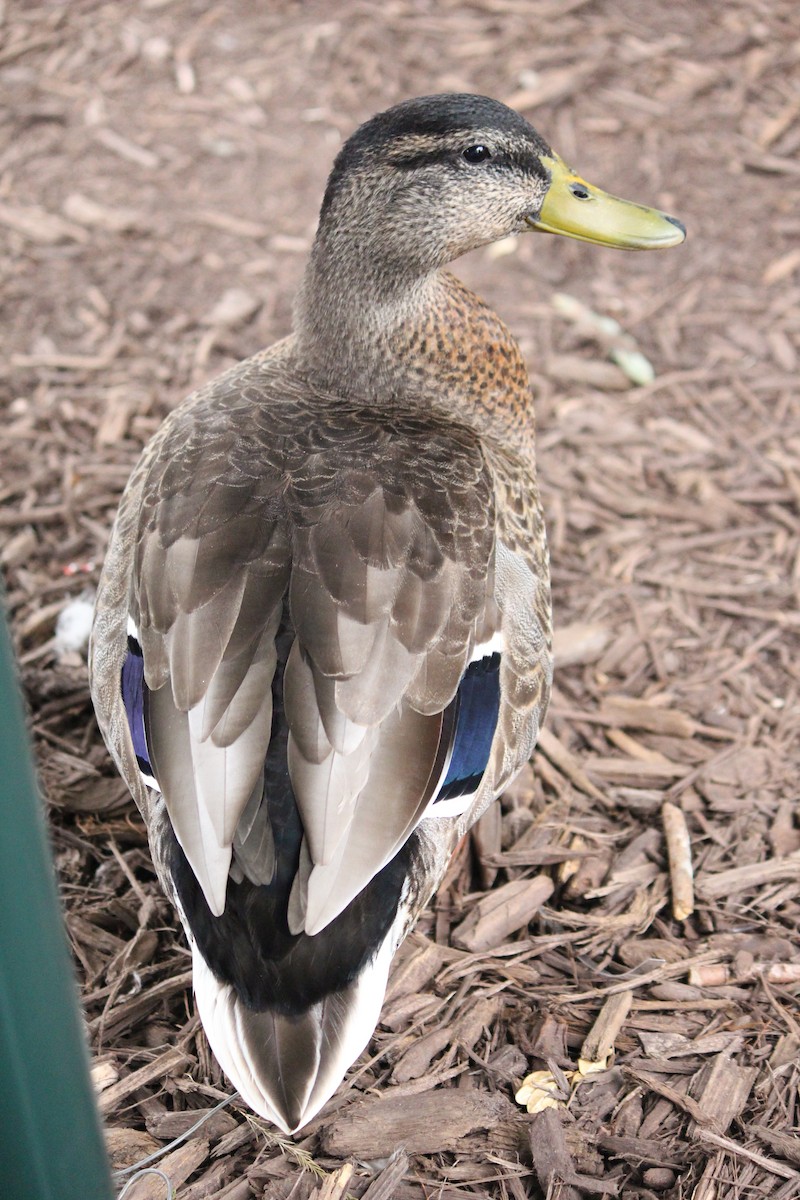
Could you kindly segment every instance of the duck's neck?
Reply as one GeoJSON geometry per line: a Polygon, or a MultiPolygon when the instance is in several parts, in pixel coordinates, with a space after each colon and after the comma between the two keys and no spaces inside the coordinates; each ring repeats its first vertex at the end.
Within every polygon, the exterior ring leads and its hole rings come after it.
{"type": "Polygon", "coordinates": [[[363,266],[355,277],[332,264],[332,256],[313,253],[295,309],[298,360],[311,384],[356,401],[421,404],[495,437],[532,458],[534,442],[533,408],[527,371],[517,343],[495,313],[453,276],[443,270],[406,280],[398,270],[375,275],[363,266]]]}

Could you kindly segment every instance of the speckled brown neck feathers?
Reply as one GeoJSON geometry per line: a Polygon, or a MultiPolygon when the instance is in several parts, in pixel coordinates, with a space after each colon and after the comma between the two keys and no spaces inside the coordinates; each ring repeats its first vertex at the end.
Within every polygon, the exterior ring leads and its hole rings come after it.
{"type": "Polygon", "coordinates": [[[314,289],[315,306],[299,305],[297,341],[306,375],[315,385],[336,393],[384,405],[401,403],[433,407],[483,434],[493,435],[532,460],[534,447],[534,411],[528,375],[518,344],[497,315],[454,276],[442,271],[409,285],[403,295],[380,299],[373,294],[366,305],[353,302],[330,303],[317,285],[314,289]]]}
{"type": "Polygon", "coordinates": [[[407,376],[414,379],[414,390],[423,402],[433,393],[456,414],[483,432],[499,435],[532,453],[534,440],[534,413],[528,374],[517,343],[496,314],[456,278],[443,272],[438,281],[441,291],[441,303],[421,314],[418,320],[396,331],[392,344],[407,376]]]}

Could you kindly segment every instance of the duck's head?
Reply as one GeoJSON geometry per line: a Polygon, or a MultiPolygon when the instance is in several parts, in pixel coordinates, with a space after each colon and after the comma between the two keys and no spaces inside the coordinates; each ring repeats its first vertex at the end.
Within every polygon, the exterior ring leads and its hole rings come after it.
{"type": "Polygon", "coordinates": [[[443,94],[405,101],[365,122],[346,142],[335,161],[322,205],[317,249],[337,259],[340,270],[350,261],[361,272],[408,279],[435,270],[470,250],[512,234],[538,230],[623,249],[647,249],[671,246],[683,241],[686,231],[679,221],[658,211],[614,197],[591,185],[570,169],[523,117],[496,100],[471,94],[443,94]]]}

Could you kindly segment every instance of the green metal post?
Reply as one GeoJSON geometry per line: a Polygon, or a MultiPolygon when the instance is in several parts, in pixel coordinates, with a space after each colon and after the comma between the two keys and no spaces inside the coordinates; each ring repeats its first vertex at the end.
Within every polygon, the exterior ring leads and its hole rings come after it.
{"type": "Polygon", "coordinates": [[[88,1067],[88,1058],[70,960],[54,880],[41,803],[38,795],[6,622],[0,610],[0,1195],[6,1200],[110,1200],[113,1193],[88,1067]]]}

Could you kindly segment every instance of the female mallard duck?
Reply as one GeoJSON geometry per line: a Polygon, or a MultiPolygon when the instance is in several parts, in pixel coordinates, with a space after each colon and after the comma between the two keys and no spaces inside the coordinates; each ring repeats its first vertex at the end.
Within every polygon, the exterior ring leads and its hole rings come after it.
{"type": "Polygon", "coordinates": [[[99,589],[92,652],[92,693],[103,735],[147,822],[156,870],[180,914],[192,949],[197,1005],[215,1055],[250,1106],[288,1132],[302,1127],[329,1098],[377,1023],[392,954],[433,892],[459,839],[530,758],[546,707],[551,676],[548,559],[535,470],[532,400],[521,351],[496,315],[442,267],[473,248],[533,228],[629,249],[668,246],[684,240],[684,228],[672,217],[607,196],[571,172],[527,122],[499,102],[473,95],[441,95],[404,102],[367,122],[346,143],[333,166],[290,337],[223,374],[172,413],[147,448],[123,496],[99,589]]]}

